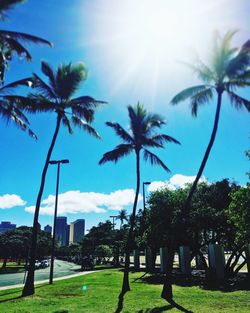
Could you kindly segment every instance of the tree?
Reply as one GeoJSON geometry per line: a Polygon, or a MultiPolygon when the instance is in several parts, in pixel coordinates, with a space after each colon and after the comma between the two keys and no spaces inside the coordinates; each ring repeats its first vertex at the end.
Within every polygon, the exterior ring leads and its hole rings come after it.
{"type": "MultiPolygon", "coordinates": [[[[25,57],[30,62],[32,58],[28,50],[23,46],[22,42],[32,43],[39,44],[44,44],[52,46],[52,43],[42,38],[28,34],[19,32],[4,30],[0,30],[0,84],[3,84],[4,80],[5,71],[8,67],[8,62],[12,59],[13,55],[17,53],[18,57],[25,57]]],[[[23,0],[5,0],[0,2],[0,21],[4,21],[8,17],[7,12],[11,9],[17,4],[24,2],[23,0]]]]}
{"type": "Polygon", "coordinates": [[[119,159],[130,154],[130,153],[134,152],[136,157],[136,189],[132,213],[130,221],[130,225],[127,242],[125,249],[126,254],[125,259],[125,265],[122,288],[122,294],[124,294],[130,290],[129,281],[129,274],[130,252],[133,239],[133,232],[140,186],[140,162],[141,152],[143,151],[144,160],[149,162],[153,165],[160,165],[164,170],[169,171],[168,167],[164,163],[158,156],[157,156],[146,148],[164,148],[164,142],[172,142],[179,144],[177,140],[172,137],[165,134],[157,134],[155,130],[161,128],[165,123],[160,115],[148,113],[142,104],[138,103],[135,107],[128,106],[129,122],[129,131],[125,130],[119,123],[107,122],[106,125],[112,128],[118,136],[122,139],[122,143],[117,146],[112,150],[105,153],[99,162],[101,164],[111,161],[116,163],[119,159]]]}
{"type": "MultiPolygon", "coordinates": [[[[232,104],[237,109],[245,108],[250,112],[250,101],[238,95],[236,92],[239,88],[250,86],[250,41],[248,41],[239,49],[232,47],[231,42],[236,31],[229,31],[222,37],[217,32],[214,37],[213,50],[211,64],[207,65],[200,60],[197,61],[197,64],[189,64],[188,66],[197,74],[198,78],[202,80],[203,84],[191,87],[184,90],[179,93],[172,99],[171,104],[175,105],[184,100],[190,99],[192,116],[197,116],[198,108],[212,100],[216,95],[217,101],[216,110],[213,127],[210,139],[196,177],[191,187],[188,195],[183,207],[180,219],[181,224],[189,214],[192,198],[204,169],[214,142],[216,136],[219,120],[223,93],[227,93],[232,104]]],[[[168,301],[173,299],[171,278],[172,268],[168,268],[166,279],[161,296],[168,301]]],[[[173,236],[172,252],[170,256],[174,256],[175,245],[173,236]]],[[[173,261],[169,263],[173,265],[173,261]]]]}
{"type": "Polygon", "coordinates": [[[30,262],[27,279],[23,291],[23,296],[34,294],[34,275],[37,246],[37,242],[38,220],[41,201],[45,183],[46,175],[51,155],[55,145],[57,137],[61,124],[67,128],[70,134],[73,134],[72,124],[94,136],[99,139],[98,133],[90,124],[93,120],[96,108],[100,105],[101,101],[97,101],[93,98],[88,96],[81,96],[76,98],[72,98],[75,93],[87,76],[87,72],[84,64],[68,65],[61,64],[55,73],[48,63],[42,61],[42,73],[48,78],[48,83],[43,80],[37,74],[33,74],[33,80],[34,92],[25,97],[12,95],[6,97],[10,102],[15,104],[20,108],[25,110],[30,113],[50,112],[55,112],[57,117],[56,126],[43,168],[40,186],[36,202],[33,225],[32,242],[30,258],[30,262]]]}
{"type": "Polygon", "coordinates": [[[120,220],[120,230],[122,226],[124,222],[124,221],[128,221],[127,212],[125,209],[121,209],[118,214],[116,218],[118,220],[120,220]]]}

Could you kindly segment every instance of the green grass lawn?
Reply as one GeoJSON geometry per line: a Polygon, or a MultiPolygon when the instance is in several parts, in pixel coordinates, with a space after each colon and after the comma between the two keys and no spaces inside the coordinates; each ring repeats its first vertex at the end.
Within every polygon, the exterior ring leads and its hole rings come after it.
{"type": "Polygon", "coordinates": [[[0,274],[15,273],[20,272],[24,272],[25,268],[24,267],[25,263],[21,262],[19,266],[17,262],[7,262],[6,266],[7,267],[3,269],[2,266],[2,262],[0,262],[0,274]]]}
{"type": "MultiPolygon", "coordinates": [[[[122,273],[117,270],[105,270],[84,276],[56,282],[51,286],[47,285],[36,286],[36,295],[20,299],[21,289],[13,289],[0,292],[0,313],[7,313],[83,313],[113,313],[116,311],[118,299],[122,278],[122,273]]],[[[219,291],[209,291],[201,289],[198,287],[186,287],[174,286],[175,299],[178,304],[193,312],[209,313],[224,312],[228,313],[233,312],[250,312],[250,299],[249,292],[245,291],[238,291],[227,293],[219,291]]],[[[175,308],[171,308],[164,300],[159,297],[161,290],[161,285],[156,283],[152,284],[145,283],[140,279],[133,281],[144,273],[131,273],[131,291],[125,295],[122,313],[140,313],[181,312],[175,308]]]]}

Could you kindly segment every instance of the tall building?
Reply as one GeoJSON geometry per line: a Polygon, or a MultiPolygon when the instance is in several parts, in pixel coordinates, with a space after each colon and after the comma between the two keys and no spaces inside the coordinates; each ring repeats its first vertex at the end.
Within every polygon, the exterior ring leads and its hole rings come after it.
{"type": "Polygon", "coordinates": [[[2,221],[0,225],[0,233],[2,233],[12,229],[15,229],[16,228],[16,224],[11,224],[11,222],[7,221],[2,221]]]}
{"type": "Polygon", "coordinates": [[[59,243],[60,246],[65,246],[67,243],[67,217],[57,217],[56,222],[56,226],[55,233],[56,239],[59,243]]]}
{"type": "Polygon", "coordinates": [[[84,236],[85,230],[85,220],[83,219],[77,219],[76,221],[70,224],[70,228],[69,241],[70,244],[80,242],[84,236]]]}
{"type": "Polygon", "coordinates": [[[50,234],[52,233],[52,227],[50,225],[47,225],[44,227],[44,231],[50,234]]]}

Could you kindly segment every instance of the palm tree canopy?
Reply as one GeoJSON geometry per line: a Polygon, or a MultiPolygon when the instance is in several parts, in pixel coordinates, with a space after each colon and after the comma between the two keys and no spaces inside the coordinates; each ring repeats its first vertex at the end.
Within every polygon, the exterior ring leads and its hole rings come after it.
{"type": "Polygon", "coordinates": [[[190,99],[191,110],[193,115],[197,116],[198,107],[212,100],[214,95],[214,91],[222,93],[223,91],[227,92],[232,104],[238,109],[245,107],[250,112],[250,101],[236,94],[237,89],[250,86],[250,40],[245,43],[240,49],[232,47],[232,39],[236,32],[237,31],[229,31],[222,37],[216,32],[213,39],[213,53],[212,53],[209,65],[205,64],[201,60],[197,60],[196,64],[186,64],[198,77],[204,84],[185,89],[179,93],[172,99],[171,104],[175,105],[184,100],[190,99]]]}
{"type": "Polygon", "coordinates": [[[6,95],[10,94],[13,90],[15,88],[19,86],[31,86],[32,82],[32,78],[26,78],[8,84],[3,87],[0,88],[0,97],[1,101],[0,108],[0,115],[2,119],[6,121],[7,124],[11,121],[15,123],[16,126],[18,127],[22,130],[27,131],[30,136],[34,139],[38,139],[37,138],[35,134],[29,127],[29,122],[27,118],[21,110],[13,103],[7,99],[5,99],[5,95],[6,95]]]}
{"type": "Polygon", "coordinates": [[[181,144],[176,139],[172,137],[165,134],[158,134],[156,131],[164,125],[165,123],[161,116],[157,114],[148,113],[142,104],[138,103],[133,107],[128,105],[129,123],[129,131],[125,130],[119,123],[111,122],[107,122],[106,125],[112,128],[118,136],[124,142],[117,146],[112,150],[104,154],[102,158],[99,162],[99,164],[103,164],[109,161],[117,162],[120,158],[129,154],[134,151],[138,154],[142,149],[144,154],[144,159],[150,161],[151,164],[156,164],[161,166],[167,171],[169,171],[168,167],[154,154],[146,148],[164,148],[164,144],[167,142],[172,142],[177,144],[181,144]]]}
{"type": "Polygon", "coordinates": [[[56,112],[60,117],[64,126],[68,128],[69,133],[73,133],[71,125],[77,126],[98,138],[99,136],[95,129],[89,124],[93,121],[95,110],[99,105],[105,103],[104,101],[100,101],[88,96],[82,96],[75,98],[72,97],[78,90],[81,84],[87,77],[87,71],[85,66],[82,63],[73,65],[71,63],[59,65],[56,71],[46,62],[44,60],[41,65],[41,71],[47,79],[46,81],[36,74],[33,74],[32,82],[34,90],[34,92],[25,97],[13,95],[7,95],[3,97],[12,103],[16,104],[18,108],[26,111],[30,113],[45,112],[56,112]]]}
{"type": "Polygon", "coordinates": [[[128,221],[128,215],[126,209],[121,209],[116,217],[116,219],[121,221],[121,225],[122,225],[124,220],[127,221],[128,221]]]}

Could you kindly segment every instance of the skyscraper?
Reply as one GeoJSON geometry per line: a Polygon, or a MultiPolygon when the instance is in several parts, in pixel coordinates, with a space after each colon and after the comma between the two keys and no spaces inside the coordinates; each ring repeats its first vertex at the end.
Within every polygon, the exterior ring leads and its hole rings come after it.
{"type": "Polygon", "coordinates": [[[57,217],[56,222],[56,226],[55,233],[56,239],[59,243],[60,246],[65,246],[67,243],[67,217],[57,217]]]}
{"type": "Polygon", "coordinates": [[[85,220],[83,219],[77,219],[77,220],[70,224],[70,229],[69,242],[70,244],[80,242],[84,236],[85,230],[85,220]]]}
{"type": "Polygon", "coordinates": [[[15,229],[16,228],[16,224],[11,224],[11,222],[7,221],[2,221],[0,225],[0,233],[2,233],[12,229],[15,229]]]}

